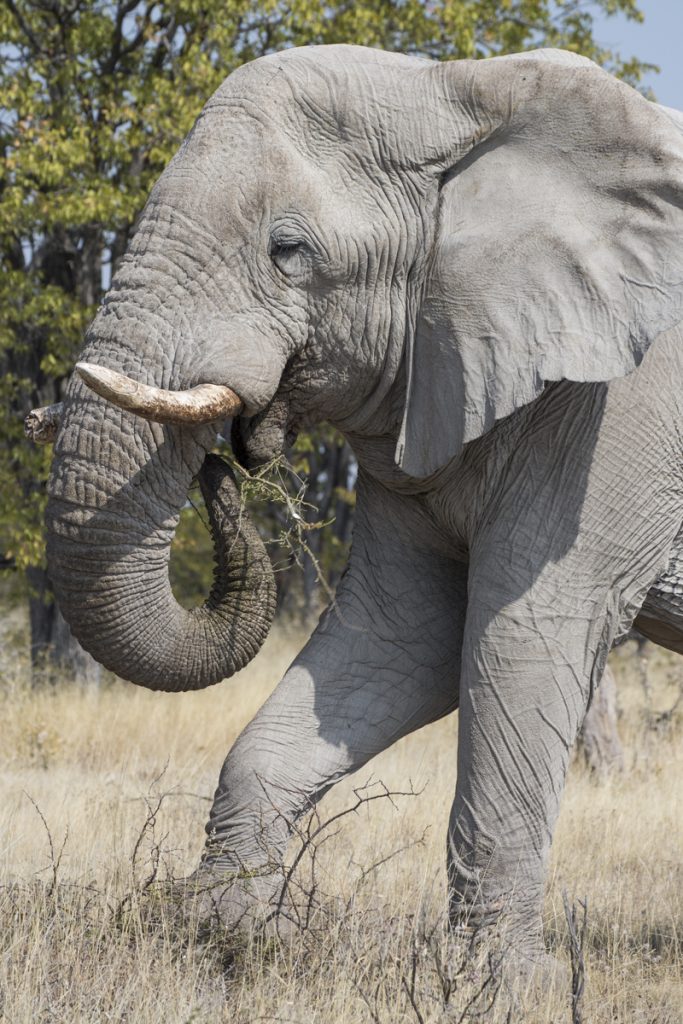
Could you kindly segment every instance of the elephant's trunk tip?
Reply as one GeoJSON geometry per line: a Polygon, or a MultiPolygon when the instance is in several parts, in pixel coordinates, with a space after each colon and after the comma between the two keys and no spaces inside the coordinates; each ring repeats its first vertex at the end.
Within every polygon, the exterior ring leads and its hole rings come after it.
{"type": "Polygon", "coordinates": [[[63,403],[59,402],[50,406],[34,409],[25,417],[24,424],[25,437],[36,444],[50,444],[54,442],[63,416],[63,403]]]}

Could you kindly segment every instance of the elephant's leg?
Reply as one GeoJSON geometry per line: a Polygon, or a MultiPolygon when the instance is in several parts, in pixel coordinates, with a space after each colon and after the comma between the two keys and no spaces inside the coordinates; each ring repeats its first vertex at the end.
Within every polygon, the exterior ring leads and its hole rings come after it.
{"type": "Polygon", "coordinates": [[[264,706],[236,741],[224,764],[207,828],[210,837],[199,873],[228,879],[238,873],[246,880],[221,896],[221,917],[234,921],[252,896],[269,899],[283,878],[278,871],[293,824],[337,781],[356,770],[402,736],[448,713],[457,706],[459,670],[466,597],[466,568],[427,546],[429,527],[413,504],[386,494],[375,486],[361,486],[350,566],[340,586],[335,606],[327,611],[315,633],[264,706]]]}
{"type": "Polygon", "coordinates": [[[657,535],[650,533],[645,492],[609,513],[614,524],[605,527],[605,502],[590,480],[582,501],[580,538],[571,545],[559,545],[569,500],[506,508],[502,499],[498,520],[478,540],[471,553],[468,605],[461,670],[457,791],[450,820],[448,846],[451,921],[471,933],[494,925],[512,948],[532,959],[542,958],[541,908],[547,860],[570,755],[592,688],[598,686],[612,642],[629,628],[647,590],[669,551],[676,523],[663,521],[657,535]]]}
{"type": "Polygon", "coordinates": [[[598,678],[602,668],[596,663],[607,650],[603,621],[589,621],[561,603],[560,593],[550,605],[539,602],[533,591],[508,603],[495,601],[496,579],[479,571],[472,579],[462,662],[457,787],[449,825],[448,850],[450,916],[453,927],[470,935],[488,935],[493,925],[504,935],[504,943],[537,960],[542,956],[541,905],[546,864],[571,750],[586,709],[593,672],[598,678]]]}
{"type": "Polygon", "coordinates": [[[518,440],[499,480],[492,483],[487,502],[473,528],[467,614],[461,674],[457,789],[448,835],[452,922],[491,923],[505,910],[498,924],[519,948],[541,955],[541,902],[547,860],[570,754],[593,687],[599,683],[611,644],[630,628],[648,591],[667,564],[679,528],[683,494],[680,458],[680,389],[671,390],[670,379],[679,379],[680,345],[674,333],[657,343],[642,370],[605,387],[564,384],[548,389],[530,412],[525,436],[518,440]]]}

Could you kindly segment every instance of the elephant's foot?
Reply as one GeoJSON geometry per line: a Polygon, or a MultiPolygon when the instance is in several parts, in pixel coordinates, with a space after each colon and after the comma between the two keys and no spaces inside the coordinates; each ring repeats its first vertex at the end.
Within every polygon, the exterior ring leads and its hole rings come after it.
{"type": "Polygon", "coordinates": [[[185,883],[195,889],[196,912],[201,920],[227,930],[247,934],[257,929],[283,937],[290,932],[283,870],[273,870],[272,866],[234,871],[215,865],[203,863],[185,883]]]}
{"type": "Polygon", "coordinates": [[[462,901],[450,903],[450,929],[453,943],[462,953],[463,945],[468,949],[477,978],[483,987],[483,993],[489,995],[494,988],[498,990],[498,999],[532,1004],[540,997],[546,998],[551,991],[559,998],[569,997],[571,990],[571,973],[566,964],[547,952],[544,945],[540,914],[520,914],[516,900],[501,898],[467,907],[462,901]]]}
{"type": "Polygon", "coordinates": [[[146,892],[140,904],[141,919],[146,927],[152,930],[206,938],[217,933],[246,938],[258,931],[264,936],[286,938],[296,930],[292,916],[288,911],[283,871],[273,872],[271,868],[230,870],[203,863],[194,873],[186,878],[157,883],[146,892]]]}
{"type": "Polygon", "coordinates": [[[569,998],[571,991],[571,972],[567,964],[546,951],[536,952],[530,956],[522,950],[510,948],[507,953],[504,966],[504,976],[506,984],[510,989],[522,995],[534,996],[538,994],[545,996],[553,992],[557,997],[569,998]]]}
{"type": "Polygon", "coordinates": [[[486,1019],[524,1021],[527,1013],[542,1006],[568,1005],[571,991],[570,973],[564,964],[544,950],[535,948],[531,951],[512,945],[496,932],[479,935],[476,945],[462,935],[452,935],[447,948],[447,959],[444,969],[445,976],[453,975],[454,989],[460,994],[440,1020],[445,1024],[453,1020],[461,1020],[464,999],[472,1016],[486,1019]]]}

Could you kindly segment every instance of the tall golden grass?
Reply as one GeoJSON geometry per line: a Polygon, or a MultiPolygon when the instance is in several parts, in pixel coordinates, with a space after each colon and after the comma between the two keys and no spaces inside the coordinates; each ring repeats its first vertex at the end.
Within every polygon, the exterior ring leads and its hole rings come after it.
{"type": "MultiPolygon", "coordinates": [[[[445,832],[455,777],[457,716],[452,716],[401,741],[356,777],[341,783],[324,801],[320,814],[330,816],[353,803],[353,790],[372,777],[392,790],[419,790],[421,795],[379,799],[340,819],[318,850],[316,869],[325,926],[280,944],[257,937],[239,943],[226,936],[194,937],[174,928],[171,918],[157,931],[142,927],[140,893],[152,875],[178,877],[192,870],[201,852],[204,823],[220,766],[233,740],[269,693],[302,641],[280,628],[254,663],[236,678],[206,692],[179,696],[149,693],[114,680],[87,691],[66,680],[51,689],[30,689],[26,667],[9,646],[2,653],[3,728],[0,752],[0,1020],[12,1024],[40,1022],[176,1024],[269,1021],[338,1024],[487,1020],[571,1022],[569,990],[561,984],[535,994],[533,1008],[509,1008],[502,997],[486,1012],[489,990],[467,1009],[482,976],[456,957],[443,933],[445,832]]],[[[674,705],[681,671],[674,657],[650,647],[650,695],[641,686],[633,645],[625,645],[611,660],[618,682],[625,770],[602,781],[590,776],[578,757],[572,766],[553,851],[545,912],[547,942],[557,957],[567,960],[567,928],[561,895],[588,900],[588,928],[584,951],[587,978],[580,1018],[587,1024],[680,1024],[683,1019],[683,797],[683,725],[680,714],[659,714],[674,705]]]]}

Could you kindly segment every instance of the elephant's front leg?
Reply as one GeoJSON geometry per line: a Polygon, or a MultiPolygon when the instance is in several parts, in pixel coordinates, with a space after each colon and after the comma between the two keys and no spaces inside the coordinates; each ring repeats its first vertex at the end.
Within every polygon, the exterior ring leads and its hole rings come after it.
{"type": "Polygon", "coordinates": [[[196,878],[219,881],[212,891],[221,918],[230,924],[275,900],[283,883],[280,867],[292,826],[336,781],[356,770],[402,736],[448,713],[457,706],[459,669],[466,597],[466,569],[430,546],[429,527],[414,504],[361,481],[351,561],[338,592],[336,604],[326,612],[314,634],[274,692],[236,742],[224,764],[209,821],[206,851],[196,878]]]}

